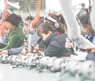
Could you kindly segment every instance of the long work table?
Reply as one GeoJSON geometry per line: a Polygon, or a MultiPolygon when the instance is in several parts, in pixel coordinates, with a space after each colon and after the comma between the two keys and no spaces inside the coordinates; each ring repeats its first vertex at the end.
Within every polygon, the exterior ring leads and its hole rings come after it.
{"type": "Polygon", "coordinates": [[[0,81],[81,81],[81,79],[80,78],[70,77],[72,76],[68,73],[67,73],[60,77],[57,76],[57,73],[53,73],[49,71],[45,71],[41,73],[40,73],[35,69],[37,68],[34,68],[30,70],[27,68],[23,67],[11,68],[11,65],[9,64],[1,64],[0,62],[0,81]]]}

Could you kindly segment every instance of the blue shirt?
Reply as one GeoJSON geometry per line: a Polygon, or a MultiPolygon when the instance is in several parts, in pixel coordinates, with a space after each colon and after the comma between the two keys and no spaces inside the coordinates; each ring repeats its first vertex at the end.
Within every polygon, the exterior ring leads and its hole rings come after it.
{"type": "Polygon", "coordinates": [[[85,34],[85,38],[89,40],[89,41],[95,45],[95,37],[94,33],[92,33],[89,35],[85,34]]]}
{"type": "Polygon", "coordinates": [[[5,41],[6,37],[4,36],[2,36],[1,39],[1,43],[5,43],[5,41]]]}

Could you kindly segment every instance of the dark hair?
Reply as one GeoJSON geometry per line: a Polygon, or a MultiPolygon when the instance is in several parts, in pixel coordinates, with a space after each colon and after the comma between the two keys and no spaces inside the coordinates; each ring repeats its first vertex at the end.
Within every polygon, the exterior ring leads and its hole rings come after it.
{"type": "Polygon", "coordinates": [[[26,17],[25,21],[28,20],[32,21],[34,18],[33,16],[29,16],[27,17],[26,17]]]}
{"type": "Polygon", "coordinates": [[[77,15],[77,16],[81,23],[83,25],[88,24],[86,25],[91,25],[90,17],[91,7],[90,5],[89,8],[84,9],[80,11],[77,15]]]}
{"type": "Polygon", "coordinates": [[[7,15],[6,15],[4,20],[11,23],[13,25],[18,26],[22,20],[22,18],[18,15],[14,13],[7,13],[7,15]]]}
{"type": "Polygon", "coordinates": [[[77,15],[78,18],[83,26],[84,27],[86,25],[90,25],[91,26],[90,16],[90,12],[89,14],[88,9],[84,9],[80,11],[77,15]]]}
{"type": "Polygon", "coordinates": [[[90,10],[91,13],[91,5],[89,8],[89,10],[88,9],[84,9],[80,11],[77,15],[78,19],[79,19],[81,24],[82,24],[83,28],[88,28],[90,31],[91,32],[93,33],[94,31],[93,27],[92,27],[90,19],[90,15],[89,11],[90,10]]]}
{"type": "MultiPolygon", "coordinates": [[[[59,32],[60,32],[64,33],[66,28],[67,31],[67,28],[64,18],[62,14],[57,15],[53,13],[49,13],[49,16],[53,18],[59,23],[60,23],[61,26],[58,28],[55,29],[59,32]],[[63,25],[63,26],[62,27],[62,25],[63,25]]],[[[44,20],[49,20],[47,18],[44,20]]],[[[50,19],[49,21],[51,22],[50,19]]],[[[52,21],[52,23],[53,23],[53,22],[52,21]]]]}
{"type": "Polygon", "coordinates": [[[33,28],[38,28],[40,24],[44,22],[44,17],[40,17],[39,22],[38,20],[37,24],[34,25],[33,28]]]}
{"type": "Polygon", "coordinates": [[[57,30],[55,29],[51,22],[47,21],[46,21],[42,23],[37,30],[37,34],[40,38],[41,37],[41,33],[48,34],[49,31],[53,32],[57,30]]]}
{"type": "Polygon", "coordinates": [[[82,3],[81,6],[84,7],[85,5],[85,3],[82,3]]]}

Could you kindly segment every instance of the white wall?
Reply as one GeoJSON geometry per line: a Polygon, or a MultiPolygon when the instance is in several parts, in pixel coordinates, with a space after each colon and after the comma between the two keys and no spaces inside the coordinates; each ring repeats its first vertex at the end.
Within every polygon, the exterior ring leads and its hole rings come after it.
{"type": "MultiPolygon", "coordinates": [[[[59,0],[45,0],[46,2],[46,10],[48,13],[50,9],[51,12],[52,10],[57,11],[59,12],[61,9],[59,4],[59,0]]],[[[70,0],[70,1],[72,5],[73,6],[77,6],[78,9],[79,7],[80,2],[81,3],[85,3],[85,6],[88,7],[89,5],[89,0],[70,0]]]]}

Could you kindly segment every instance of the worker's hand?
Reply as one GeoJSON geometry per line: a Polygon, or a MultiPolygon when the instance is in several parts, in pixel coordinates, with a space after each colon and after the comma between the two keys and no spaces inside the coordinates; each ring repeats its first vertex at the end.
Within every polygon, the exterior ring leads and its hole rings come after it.
{"type": "Polygon", "coordinates": [[[22,55],[26,55],[26,49],[24,47],[23,50],[21,52],[22,55]]]}
{"type": "Polygon", "coordinates": [[[37,52],[37,47],[35,47],[32,43],[32,52],[35,53],[37,52]]]}
{"type": "Polygon", "coordinates": [[[85,49],[90,50],[92,51],[90,52],[95,52],[95,47],[90,47],[85,49]]]}
{"type": "Polygon", "coordinates": [[[65,47],[68,49],[72,47],[72,43],[67,39],[66,40],[65,47]]]}
{"type": "Polygon", "coordinates": [[[8,50],[2,50],[4,51],[0,52],[0,56],[2,54],[8,54],[8,50]]]}
{"type": "Polygon", "coordinates": [[[36,31],[34,30],[36,29],[32,28],[32,32],[36,31]]]}

